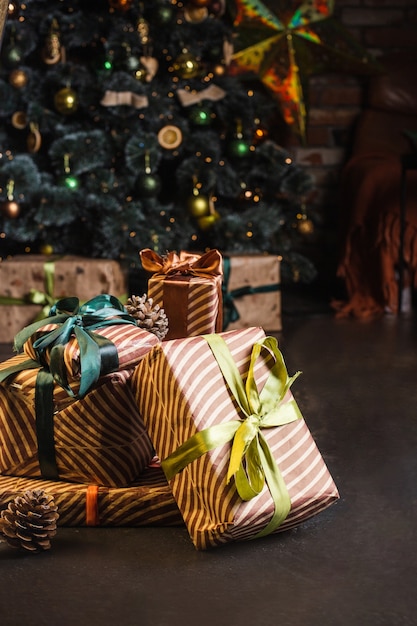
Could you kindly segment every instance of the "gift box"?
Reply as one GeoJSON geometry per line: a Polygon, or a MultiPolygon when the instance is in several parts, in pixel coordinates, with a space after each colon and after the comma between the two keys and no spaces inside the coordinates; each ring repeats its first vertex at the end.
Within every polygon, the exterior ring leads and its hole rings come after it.
{"type": "Polygon", "coordinates": [[[304,420],[289,387],[295,377],[289,377],[275,338],[267,337],[261,328],[252,328],[164,342],[150,352],[136,368],[131,381],[137,403],[195,547],[201,550],[228,542],[258,537],[288,529],[323,510],[338,499],[337,488],[304,420]]]}
{"type": "Polygon", "coordinates": [[[222,331],[223,326],[222,315],[223,311],[222,300],[222,255],[216,250],[211,250],[204,254],[194,254],[183,251],[178,255],[172,252],[163,258],[150,249],[145,249],[139,252],[143,268],[152,275],[148,280],[148,297],[153,299],[153,303],[163,308],[168,319],[169,329],[165,338],[166,340],[222,331]]]}
{"type": "Polygon", "coordinates": [[[280,277],[281,257],[274,255],[252,254],[250,255],[230,255],[224,256],[223,299],[223,330],[247,328],[260,325],[268,331],[273,332],[282,330],[281,303],[281,281],[280,277]]]}
{"type": "Polygon", "coordinates": [[[80,484],[39,479],[20,478],[11,476],[0,476],[0,510],[7,508],[9,503],[29,490],[41,489],[53,497],[59,513],[58,526],[65,527],[98,526],[130,527],[151,526],[176,526],[184,524],[182,518],[162,470],[158,468],[149,467],[142,472],[138,479],[125,488],[111,488],[90,484],[80,484]]]}
{"type": "Polygon", "coordinates": [[[12,343],[16,333],[39,317],[46,317],[50,307],[56,300],[69,295],[76,296],[82,301],[88,300],[92,294],[110,293],[120,298],[127,296],[127,272],[118,261],[103,259],[92,259],[66,255],[62,257],[26,254],[28,255],[18,255],[0,262],[0,299],[2,322],[0,329],[0,343],[12,343]]]}
{"type": "Polygon", "coordinates": [[[0,364],[0,454],[0,474],[32,478],[40,478],[82,483],[87,482],[112,487],[124,487],[132,482],[149,463],[154,454],[153,447],[139,413],[129,383],[134,368],[121,370],[100,377],[88,393],[82,398],[77,397],[80,381],[74,381],[68,390],[55,383],[50,372],[35,361],[28,360],[24,354],[19,354],[0,364]]]}

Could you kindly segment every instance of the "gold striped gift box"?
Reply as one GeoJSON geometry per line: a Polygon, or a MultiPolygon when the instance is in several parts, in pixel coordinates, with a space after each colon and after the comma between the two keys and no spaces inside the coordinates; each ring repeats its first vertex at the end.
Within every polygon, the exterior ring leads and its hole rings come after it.
{"type": "MultiPolygon", "coordinates": [[[[110,325],[94,329],[94,333],[109,340],[115,345],[117,349],[119,368],[126,369],[138,363],[159,341],[156,335],[136,326],[129,324],[123,325],[110,325]]],[[[81,372],[79,343],[75,336],[72,336],[64,347],[63,358],[68,378],[73,379],[80,376],[81,372]]],[[[50,323],[43,326],[32,335],[28,339],[23,346],[24,353],[31,359],[38,360],[38,356],[33,346],[36,340],[58,327],[57,324],[50,323]]],[[[43,356],[45,363],[49,365],[50,359],[50,350],[46,350],[43,356]]]]}
{"type": "MultiPolygon", "coordinates": [[[[148,464],[154,453],[152,444],[140,415],[128,382],[134,372],[132,368],[117,371],[100,377],[98,381],[82,399],[73,398],[59,385],[54,385],[52,435],[57,474],[60,479],[69,482],[90,482],[111,487],[122,487],[131,483],[148,464]]],[[[57,478],[41,472],[39,449],[39,425],[36,415],[36,384],[38,368],[23,370],[9,376],[0,386],[0,474],[27,477],[57,478]]],[[[18,366],[28,358],[23,354],[19,354],[0,364],[0,371],[14,365],[18,366]]],[[[78,383],[72,383],[72,389],[76,394],[78,383]]]]}
{"type": "Polygon", "coordinates": [[[194,254],[183,251],[178,254],[171,252],[165,257],[160,256],[150,249],[145,249],[139,252],[143,268],[152,274],[148,281],[148,297],[153,299],[153,304],[163,308],[168,319],[169,329],[165,339],[168,340],[222,331],[223,322],[222,283],[223,272],[222,265],[222,256],[218,250],[211,250],[204,254],[194,254]]]}
{"type": "MultiPolygon", "coordinates": [[[[164,342],[147,355],[136,368],[131,381],[139,408],[164,469],[167,470],[167,458],[178,452],[180,446],[218,426],[242,419],[242,414],[205,337],[194,337],[164,342]]],[[[196,549],[205,549],[232,541],[254,538],[269,525],[276,511],[276,504],[267,482],[257,496],[245,501],[239,495],[234,477],[227,483],[228,466],[231,458],[232,445],[230,441],[214,447],[183,467],[178,473],[167,474],[172,490],[196,549]]],[[[283,410],[295,411],[298,419],[277,427],[262,428],[262,433],[273,456],[272,462],[284,482],[289,498],[288,513],[273,533],[289,529],[323,510],[338,499],[338,490],[289,389],[282,400],[283,410]]],[[[243,380],[247,379],[254,343],[265,341],[265,332],[260,328],[250,328],[220,333],[227,346],[243,380]]],[[[254,373],[259,388],[266,384],[273,361],[269,353],[267,358],[258,359],[255,364],[254,373]]]]}
{"type": "Polygon", "coordinates": [[[53,496],[59,512],[58,525],[62,527],[105,526],[131,527],[150,526],[176,526],[183,525],[183,520],[161,468],[148,467],[142,472],[138,479],[125,488],[111,488],[90,484],[83,484],[6,476],[0,476],[0,510],[7,508],[9,503],[29,490],[41,489],[53,496]]]}

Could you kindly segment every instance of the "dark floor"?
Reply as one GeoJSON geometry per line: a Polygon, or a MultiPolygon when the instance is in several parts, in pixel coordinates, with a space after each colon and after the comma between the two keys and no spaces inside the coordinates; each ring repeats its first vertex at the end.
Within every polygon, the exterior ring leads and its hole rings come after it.
{"type": "Polygon", "coordinates": [[[284,299],[284,329],[279,338],[290,373],[301,368],[303,373],[293,386],[293,392],[340,491],[341,501],[295,530],[259,540],[225,546],[208,552],[196,552],[184,528],[98,529],[59,529],[51,551],[35,556],[23,556],[0,543],[0,623],[4,626],[108,626],[187,626],[197,624],[224,626],[392,626],[417,625],[417,385],[417,337],[415,317],[387,318],[368,323],[335,320],[324,303],[296,302],[288,306],[284,299]]]}

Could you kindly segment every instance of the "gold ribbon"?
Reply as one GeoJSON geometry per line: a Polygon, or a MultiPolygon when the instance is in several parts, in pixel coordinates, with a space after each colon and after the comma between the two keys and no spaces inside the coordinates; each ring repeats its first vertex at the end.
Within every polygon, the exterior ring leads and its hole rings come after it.
{"type": "Polygon", "coordinates": [[[216,85],[212,84],[205,89],[198,92],[194,90],[190,91],[183,89],[178,89],[177,94],[181,104],[186,107],[202,102],[204,100],[216,101],[224,98],[226,94],[226,91],[216,85]]]}
{"type": "Polygon", "coordinates": [[[101,105],[106,106],[131,106],[137,109],[139,109],[147,107],[149,103],[147,96],[139,95],[129,91],[115,91],[107,90],[104,95],[100,103],[101,105]]]}

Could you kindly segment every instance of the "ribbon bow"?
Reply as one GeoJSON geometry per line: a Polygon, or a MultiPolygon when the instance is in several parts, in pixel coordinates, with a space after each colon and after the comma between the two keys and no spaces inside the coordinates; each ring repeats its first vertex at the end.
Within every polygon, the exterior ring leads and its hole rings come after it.
{"type": "Polygon", "coordinates": [[[79,298],[74,297],[64,298],[56,302],[50,309],[49,316],[26,327],[15,336],[14,343],[14,350],[20,353],[25,342],[38,330],[47,324],[58,324],[57,328],[36,339],[33,343],[33,348],[41,365],[46,365],[46,351],[49,351],[49,369],[55,381],[59,383],[71,396],[75,395],[68,383],[63,356],[65,345],[70,340],[71,336],[75,336],[79,344],[81,372],[80,386],[77,396],[82,397],[98,379],[102,375],[117,370],[119,363],[117,348],[111,341],[93,331],[100,327],[119,324],[136,324],[135,320],[129,315],[121,302],[113,296],[106,294],[101,294],[80,306],[79,298]]]}
{"type": "Polygon", "coordinates": [[[200,103],[204,100],[216,101],[222,99],[226,96],[226,92],[221,88],[215,84],[211,84],[210,86],[205,89],[198,91],[188,91],[184,89],[177,89],[177,95],[183,107],[191,106],[195,104],[200,103]]]}
{"type": "Polygon", "coordinates": [[[162,257],[150,248],[139,251],[143,268],[148,271],[154,274],[162,274],[170,276],[179,275],[187,275],[205,277],[222,276],[222,256],[218,250],[213,249],[201,255],[189,253],[181,251],[179,255],[174,252],[169,252],[166,256],[162,257]]]}
{"type": "Polygon", "coordinates": [[[299,374],[289,377],[283,358],[275,338],[269,337],[255,344],[252,351],[246,386],[223,338],[219,334],[203,335],[214,355],[231,392],[237,401],[244,417],[210,427],[193,435],[161,463],[168,481],[187,465],[210,450],[232,441],[231,455],[227,475],[227,483],[234,476],[237,491],[243,500],[250,500],[261,492],[266,481],[274,502],[275,510],[271,519],[265,528],[255,536],[259,537],[271,533],[284,521],[290,511],[291,503],[287,488],[266,440],[261,429],[280,426],[303,418],[294,399],[287,400],[286,396],[290,386],[299,374]],[[274,362],[262,391],[259,394],[254,374],[255,363],[265,347],[274,356],[274,362]]]}

